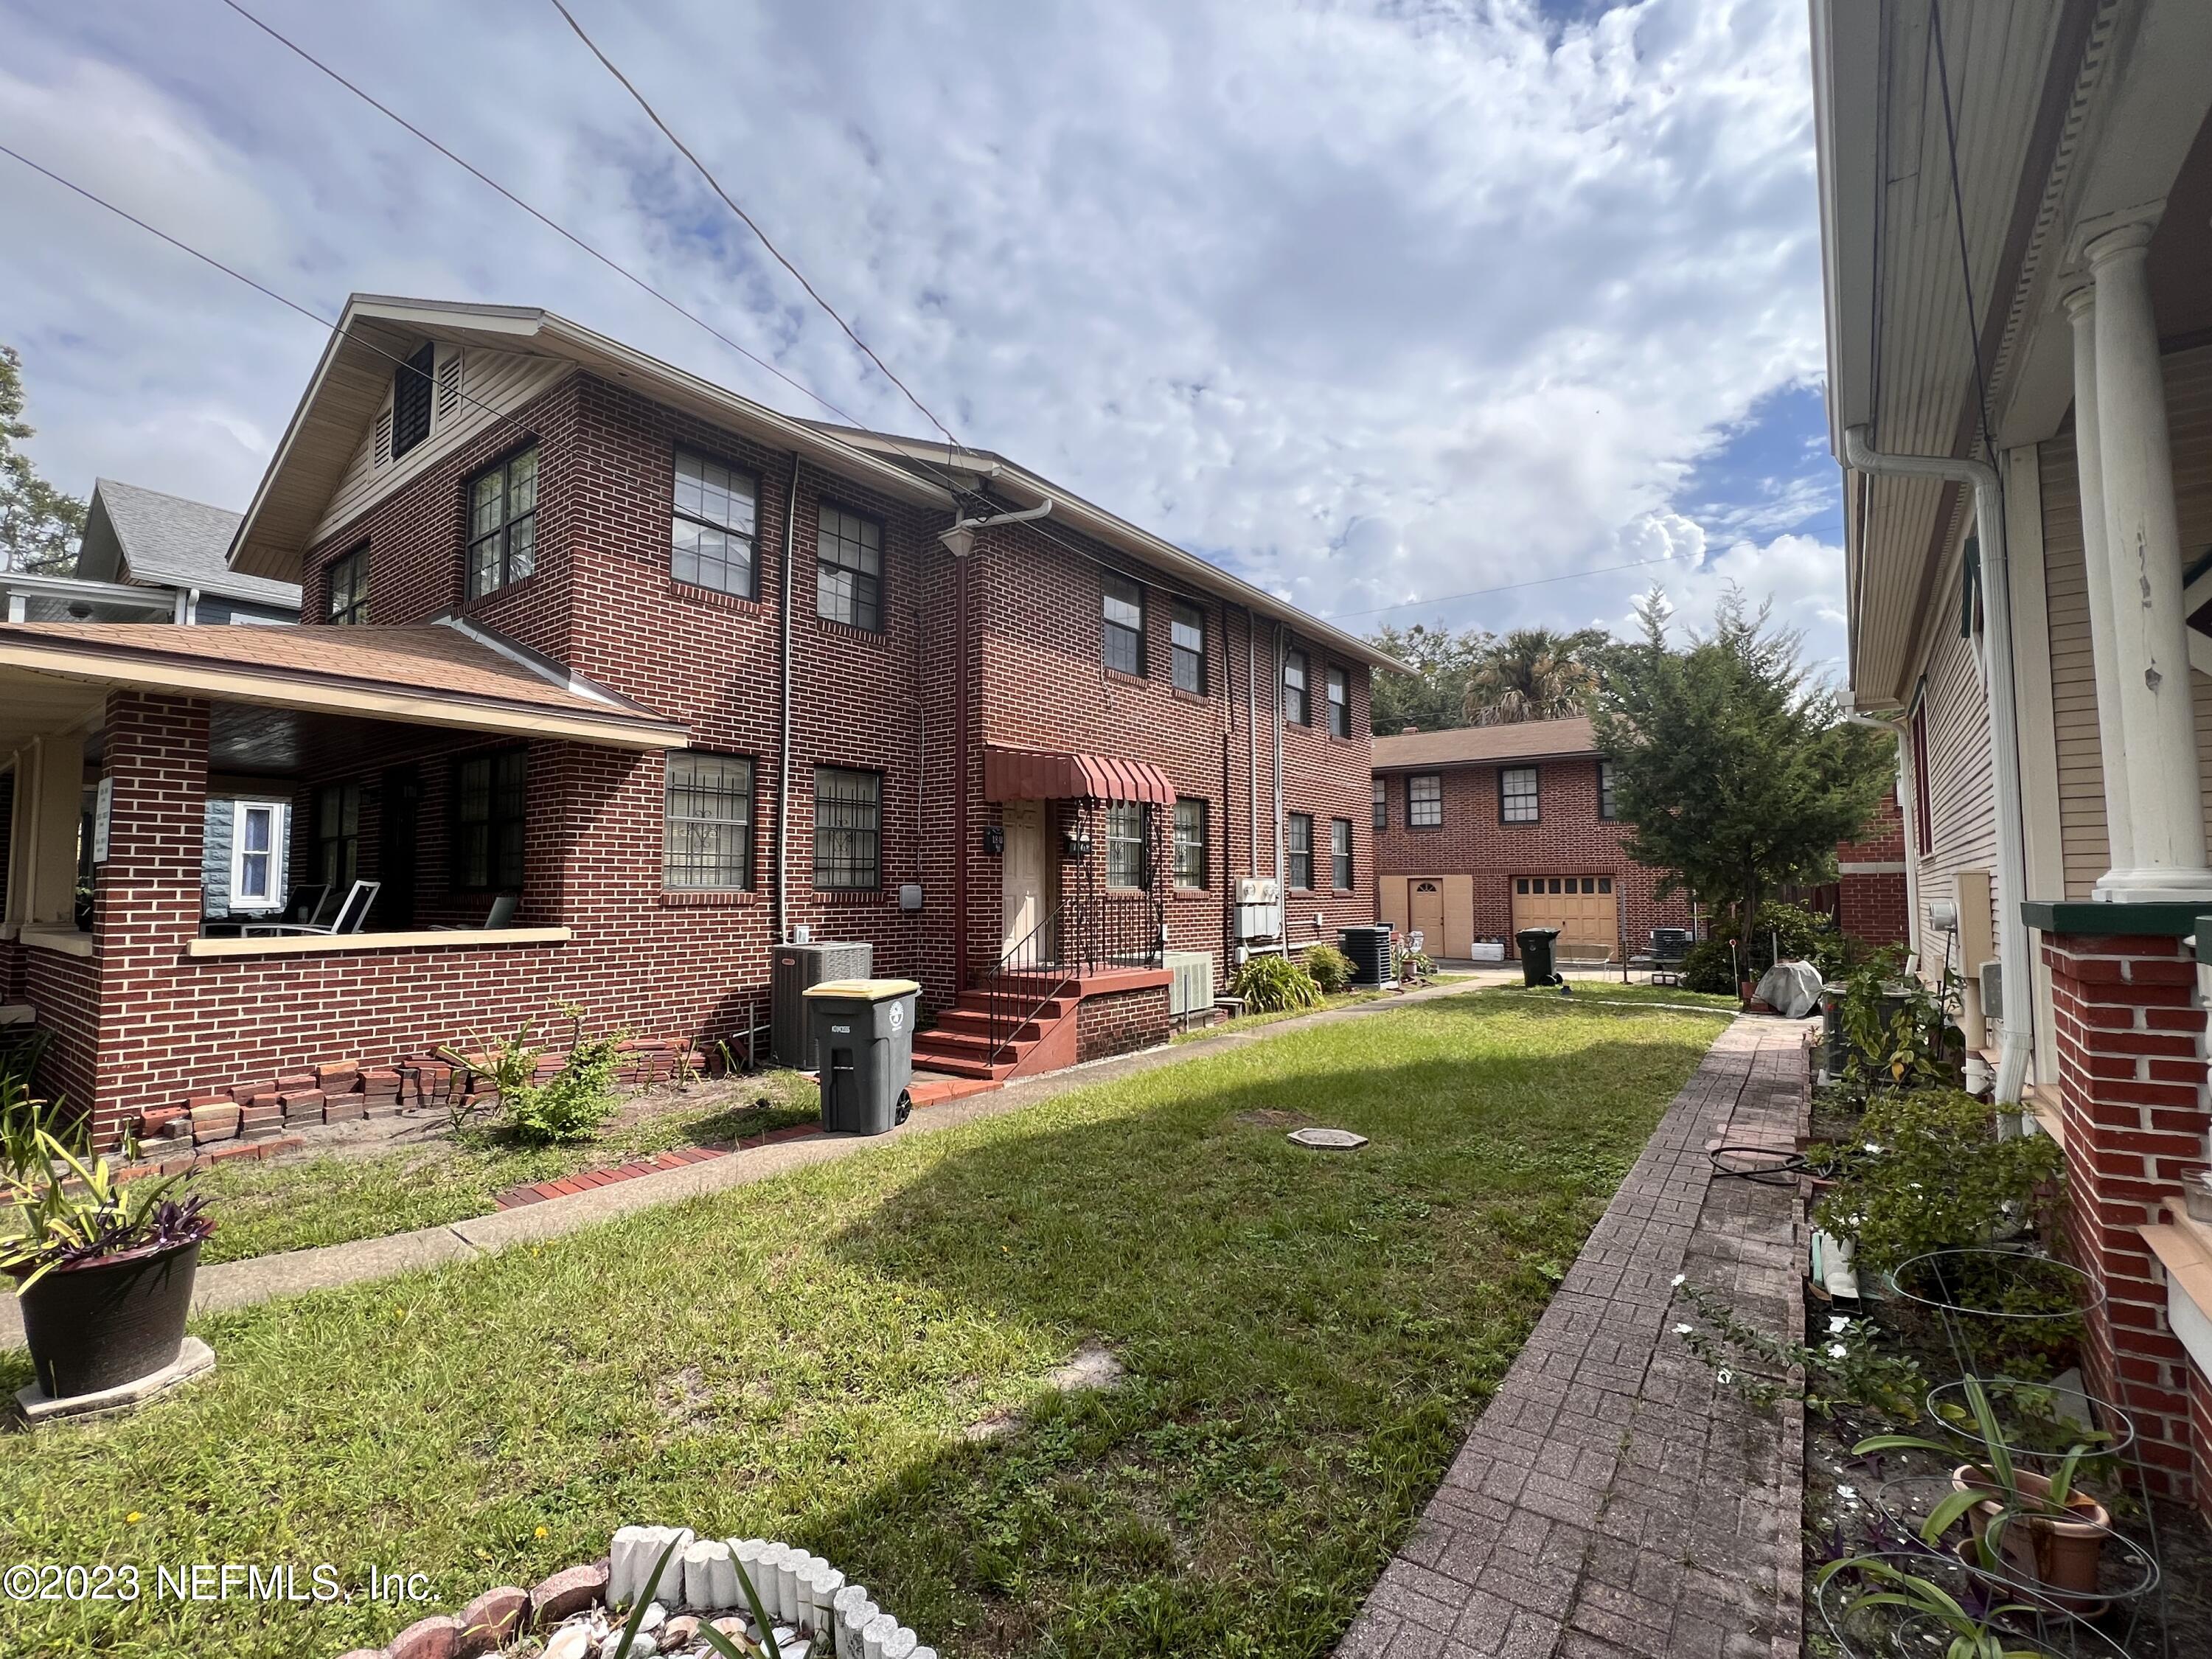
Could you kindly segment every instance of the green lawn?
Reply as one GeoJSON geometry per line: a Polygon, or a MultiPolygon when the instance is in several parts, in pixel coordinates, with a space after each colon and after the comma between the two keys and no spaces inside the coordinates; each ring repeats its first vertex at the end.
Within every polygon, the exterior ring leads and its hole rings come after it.
{"type": "MultiPolygon", "coordinates": [[[[1718,1028],[1711,1018],[1473,994],[1283,1035],[501,1255],[197,1322],[222,1358],[214,1377],[130,1419],[0,1440],[0,1556],[11,1562],[170,1563],[331,1563],[349,1583],[377,1567],[430,1575],[434,1603],[19,1605],[6,1609],[7,1651],[83,1659],[322,1655],[382,1641],[413,1617],[600,1553],[614,1525],[642,1519],[790,1538],[833,1559],[949,1655],[1323,1656],[1330,1650],[1505,1369],[1609,1194],[1718,1028]],[[1116,1393],[1058,1395],[1042,1380],[1081,1343],[1105,1341],[1130,1369],[1116,1393]],[[1356,1154],[1306,1153],[1285,1140],[1287,1113],[1358,1129],[1373,1141],[1356,1154]],[[964,1428],[1023,1411],[1015,1432],[973,1441],[964,1428]]],[[[20,1354],[0,1363],[7,1388],[28,1375],[20,1354]]]]}
{"type": "MultiPolygon", "coordinates": [[[[1603,1003],[1667,1006],[1681,1006],[1706,1008],[1732,1016],[1741,1010],[1741,1001],[1734,995],[1688,991],[1677,987],[1633,983],[1624,985],[1618,981],[1570,977],[1571,999],[1603,1003]]],[[[1537,989],[1517,987],[1501,988],[1500,994],[1564,1000],[1558,988],[1537,989]]]]}
{"type": "Polygon", "coordinates": [[[397,1233],[490,1213],[498,1194],[514,1187],[687,1146],[720,1145],[819,1115],[815,1086],[799,1073],[773,1072],[695,1085],[674,1107],[638,1118],[628,1113],[592,1139],[536,1148],[509,1146],[495,1139],[434,1139],[386,1152],[335,1153],[269,1164],[230,1159],[195,1176],[188,1190],[205,1194],[221,1219],[202,1259],[216,1262],[397,1233]]]}

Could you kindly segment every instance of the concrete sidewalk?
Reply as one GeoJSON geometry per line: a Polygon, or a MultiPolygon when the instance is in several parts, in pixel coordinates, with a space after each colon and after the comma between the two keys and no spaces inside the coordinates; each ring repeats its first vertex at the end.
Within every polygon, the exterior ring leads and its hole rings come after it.
{"type": "MultiPolygon", "coordinates": [[[[865,1138],[820,1135],[750,1149],[665,1171],[449,1224],[399,1234],[218,1264],[201,1269],[195,1285],[194,1312],[234,1309],[273,1298],[374,1279],[476,1256],[590,1227],[637,1211],[772,1178],[788,1171],[867,1152],[899,1139],[931,1133],[1024,1109],[1079,1088],[1137,1075],[1310,1028],[1483,989],[1504,979],[1489,973],[1475,978],[1105,1060],[918,1109],[904,1125],[886,1135],[865,1138]]],[[[22,1341],[20,1312],[14,1297],[0,1299],[0,1349],[20,1347],[22,1341]]]]}

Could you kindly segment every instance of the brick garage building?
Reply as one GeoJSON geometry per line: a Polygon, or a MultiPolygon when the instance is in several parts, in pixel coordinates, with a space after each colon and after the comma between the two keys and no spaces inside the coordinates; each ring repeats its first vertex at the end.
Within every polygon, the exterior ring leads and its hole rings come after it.
{"type": "Polygon", "coordinates": [[[1525,926],[1562,927],[1559,951],[1567,960],[1614,960],[1641,949],[1653,927],[1690,926],[1689,902],[1656,896],[1656,873],[1631,860],[1622,845],[1627,831],[1612,815],[1607,769],[1587,718],[1577,718],[1407,733],[1375,739],[1371,823],[1376,836],[1378,900],[1382,919],[1425,933],[1431,956],[1464,960],[1475,940],[1502,940],[1513,956],[1512,933],[1525,926]]]}
{"type": "Polygon", "coordinates": [[[980,1076],[1145,1044],[1167,1030],[1166,948],[1235,959],[1238,881],[1284,879],[1297,931],[1374,919],[1367,676],[1389,658],[997,456],[839,430],[782,416],[543,311],[357,298],[349,306],[230,550],[234,569],[303,585],[303,627],[285,635],[88,624],[0,626],[0,757],[11,752],[8,908],[0,988],[54,1032],[45,1083],[90,1106],[102,1134],[204,1091],[345,1060],[380,1066],[581,1001],[594,1024],[712,1045],[764,1018],[770,949],[796,931],[872,943],[878,972],[915,977],[939,1026],[931,1063],[980,1076]],[[1058,998],[1004,1044],[978,995],[1017,948],[1058,998]],[[379,884],[362,933],[258,936],[302,888],[328,918],[358,881],[379,884]],[[91,927],[74,925],[79,827],[99,790],[91,927]],[[224,908],[210,915],[206,868],[227,859],[224,908]]]}

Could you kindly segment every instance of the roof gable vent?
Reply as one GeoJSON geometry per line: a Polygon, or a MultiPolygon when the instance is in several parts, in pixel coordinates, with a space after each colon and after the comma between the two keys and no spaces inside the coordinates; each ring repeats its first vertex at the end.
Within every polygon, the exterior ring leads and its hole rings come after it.
{"type": "Polygon", "coordinates": [[[457,412],[460,405],[463,374],[463,352],[455,349],[439,364],[437,371],[436,420],[441,426],[457,412]]]}
{"type": "Polygon", "coordinates": [[[377,417],[373,442],[373,466],[380,469],[389,465],[392,459],[392,417],[388,404],[377,417]]]}

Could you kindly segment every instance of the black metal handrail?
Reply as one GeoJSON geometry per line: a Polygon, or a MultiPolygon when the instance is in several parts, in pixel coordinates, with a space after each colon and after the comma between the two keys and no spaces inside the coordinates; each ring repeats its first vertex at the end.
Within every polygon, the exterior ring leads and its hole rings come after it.
{"type": "Polygon", "coordinates": [[[1150,893],[1079,893],[1067,898],[981,975],[975,988],[985,995],[988,1032],[985,1064],[995,1066],[1018,1032],[1085,975],[1114,967],[1152,967],[1160,963],[1164,936],[1164,908],[1150,893]]]}

